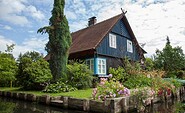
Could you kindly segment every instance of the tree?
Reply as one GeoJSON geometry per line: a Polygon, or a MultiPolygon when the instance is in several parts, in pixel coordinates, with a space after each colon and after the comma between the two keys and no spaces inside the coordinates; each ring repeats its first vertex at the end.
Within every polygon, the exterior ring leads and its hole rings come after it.
{"type": "Polygon", "coordinates": [[[13,43],[12,45],[8,46],[10,45],[7,45],[7,50],[4,51],[6,52],[1,52],[0,55],[0,80],[2,84],[2,82],[6,84],[3,85],[6,86],[7,82],[10,82],[10,87],[12,87],[12,81],[15,81],[16,79],[15,74],[16,76],[17,70],[17,65],[15,60],[12,54],[10,53],[12,52],[15,45],[13,43]]]}
{"type": "Polygon", "coordinates": [[[26,52],[25,54],[21,55],[20,54],[18,59],[19,63],[18,74],[17,76],[18,82],[23,88],[23,89],[30,90],[39,90],[44,89],[44,88],[52,77],[48,62],[45,61],[42,56],[38,53],[33,51],[34,52],[26,52]]]}
{"type": "Polygon", "coordinates": [[[153,70],[154,66],[154,61],[150,58],[145,58],[145,62],[146,70],[150,71],[153,70]]]}
{"type": "Polygon", "coordinates": [[[175,47],[173,48],[170,44],[169,36],[168,38],[167,36],[167,41],[165,46],[162,51],[158,50],[156,50],[156,55],[154,56],[155,68],[162,69],[164,69],[166,71],[173,71],[180,70],[180,69],[184,68],[185,64],[185,56],[182,49],[180,48],[182,47],[175,47]]]}
{"type": "Polygon", "coordinates": [[[50,56],[50,61],[49,61],[51,72],[53,76],[54,81],[56,81],[61,77],[65,77],[66,73],[66,67],[68,60],[68,51],[72,41],[71,40],[71,36],[69,30],[68,22],[64,14],[64,10],[65,0],[54,0],[54,6],[52,12],[52,16],[50,19],[49,26],[44,27],[39,29],[38,32],[42,33],[48,33],[49,35],[49,41],[46,46],[46,50],[50,56]]]}

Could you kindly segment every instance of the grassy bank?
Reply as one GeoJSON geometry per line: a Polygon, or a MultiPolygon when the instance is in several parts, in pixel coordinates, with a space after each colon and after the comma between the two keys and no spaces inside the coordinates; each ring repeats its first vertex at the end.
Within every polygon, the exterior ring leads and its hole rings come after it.
{"type": "Polygon", "coordinates": [[[90,99],[91,98],[92,90],[93,89],[80,90],[69,92],[55,93],[45,93],[41,91],[24,91],[19,89],[21,88],[12,88],[4,87],[0,87],[0,91],[4,91],[19,92],[26,93],[38,95],[38,96],[43,95],[58,96],[68,96],[77,98],[81,98],[90,99]]]}

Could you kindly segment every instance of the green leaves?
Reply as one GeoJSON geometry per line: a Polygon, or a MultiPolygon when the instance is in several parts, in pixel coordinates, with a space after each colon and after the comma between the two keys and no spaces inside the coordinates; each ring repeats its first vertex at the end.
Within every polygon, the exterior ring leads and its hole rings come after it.
{"type": "Polygon", "coordinates": [[[17,71],[17,65],[15,61],[9,54],[5,53],[0,53],[0,81],[5,81],[3,82],[8,81],[6,82],[11,81],[12,81],[16,80],[15,76],[17,71]]]}
{"type": "Polygon", "coordinates": [[[185,66],[185,56],[182,49],[180,48],[182,47],[174,47],[174,48],[170,45],[169,38],[167,38],[167,42],[165,47],[164,47],[162,51],[158,50],[157,49],[156,54],[154,58],[155,66],[155,68],[160,69],[164,69],[166,71],[173,71],[183,69],[185,66]]]}
{"type": "Polygon", "coordinates": [[[73,62],[72,64],[67,65],[67,76],[68,84],[70,84],[70,85],[79,89],[83,89],[88,88],[92,86],[92,82],[93,76],[92,76],[93,74],[84,63],[81,64],[77,62],[73,62]]]}
{"type": "Polygon", "coordinates": [[[46,46],[46,50],[51,57],[49,62],[51,71],[53,76],[54,81],[56,81],[60,78],[65,76],[66,74],[66,67],[68,60],[68,51],[72,41],[71,35],[69,29],[68,22],[64,14],[64,10],[65,0],[54,0],[54,3],[52,11],[52,17],[48,20],[50,21],[49,24],[51,26],[46,26],[42,28],[41,28],[36,32],[41,33],[48,33],[49,37],[49,41],[46,46]]]}
{"type": "Polygon", "coordinates": [[[48,62],[45,61],[39,53],[35,52],[28,52],[23,55],[20,55],[19,60],[19,68],[17,77],[18,79],[19,84],[23,87],[23,89],[29,90],[33,89],[34,90],[39,90],[43,88],[45,86],[42,84],[45,84],[49,82],[52,78],[51,71],[50,71],[48,62]]]}

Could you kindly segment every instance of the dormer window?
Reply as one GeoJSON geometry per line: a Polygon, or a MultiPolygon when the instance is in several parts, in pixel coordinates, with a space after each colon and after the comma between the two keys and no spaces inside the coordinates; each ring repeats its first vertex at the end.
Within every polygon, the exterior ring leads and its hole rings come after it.
{"type": "Polygon", "coordinates": [[[116,42],[116,35],[110,33],[109,36],[109,46],[112,48],[116,48],[117,47],[116,42]]]}
{"type": "Polygon", "coordinates": [[[133,41],[127,40],[127,51],[131,53],[133,53],[133,49],[132,42],[133,41]]]}

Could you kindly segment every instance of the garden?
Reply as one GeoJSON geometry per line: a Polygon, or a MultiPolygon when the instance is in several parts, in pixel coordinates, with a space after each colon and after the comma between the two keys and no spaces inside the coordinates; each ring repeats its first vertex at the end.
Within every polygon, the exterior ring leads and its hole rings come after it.
{"type": "Polygon", "coordinates": [[[49,63],[43,59],[42,55],[38,53],[33,51],[20,54],[18,59],[16,61],[11,52],[13,49],[14,45],[7,46],[7,50],[0,53],[0,84],[0,90],[5,91],[19,92],[32,93],[38,95],[48,94],[54,96],[71,96],[77,98],[84,98],[93,99],[99,101],[104,101],[109,98],[114,98],[132,96],[138,99],[136,105],[139,109],[143,109],[146,105],[150,104],[152,99],[157,96],[164,100],[164,95],[170,95],[175,93],[181,86],[185,84],[183,80],[185,80],[185,71],[183,70],[185,65],[185,57],[182,52],[181,48],[177,47],[173,48],[167,40],[165,48],[161,51],[157,50],[154,59],[146,58],[145,65],[142,65],[138,62],[129,62],[129,58],[123,58],[124,63],[123,67],[114,68],[110,68],[108,77],[102,78],[94,77],[91,71],[86,64],[82,61],[68,61],[66,75],[56,81],[53,81],[53,77],[49,68],[49,63]],[[171,59],[173,55],[178,59],[171,59]]]}

